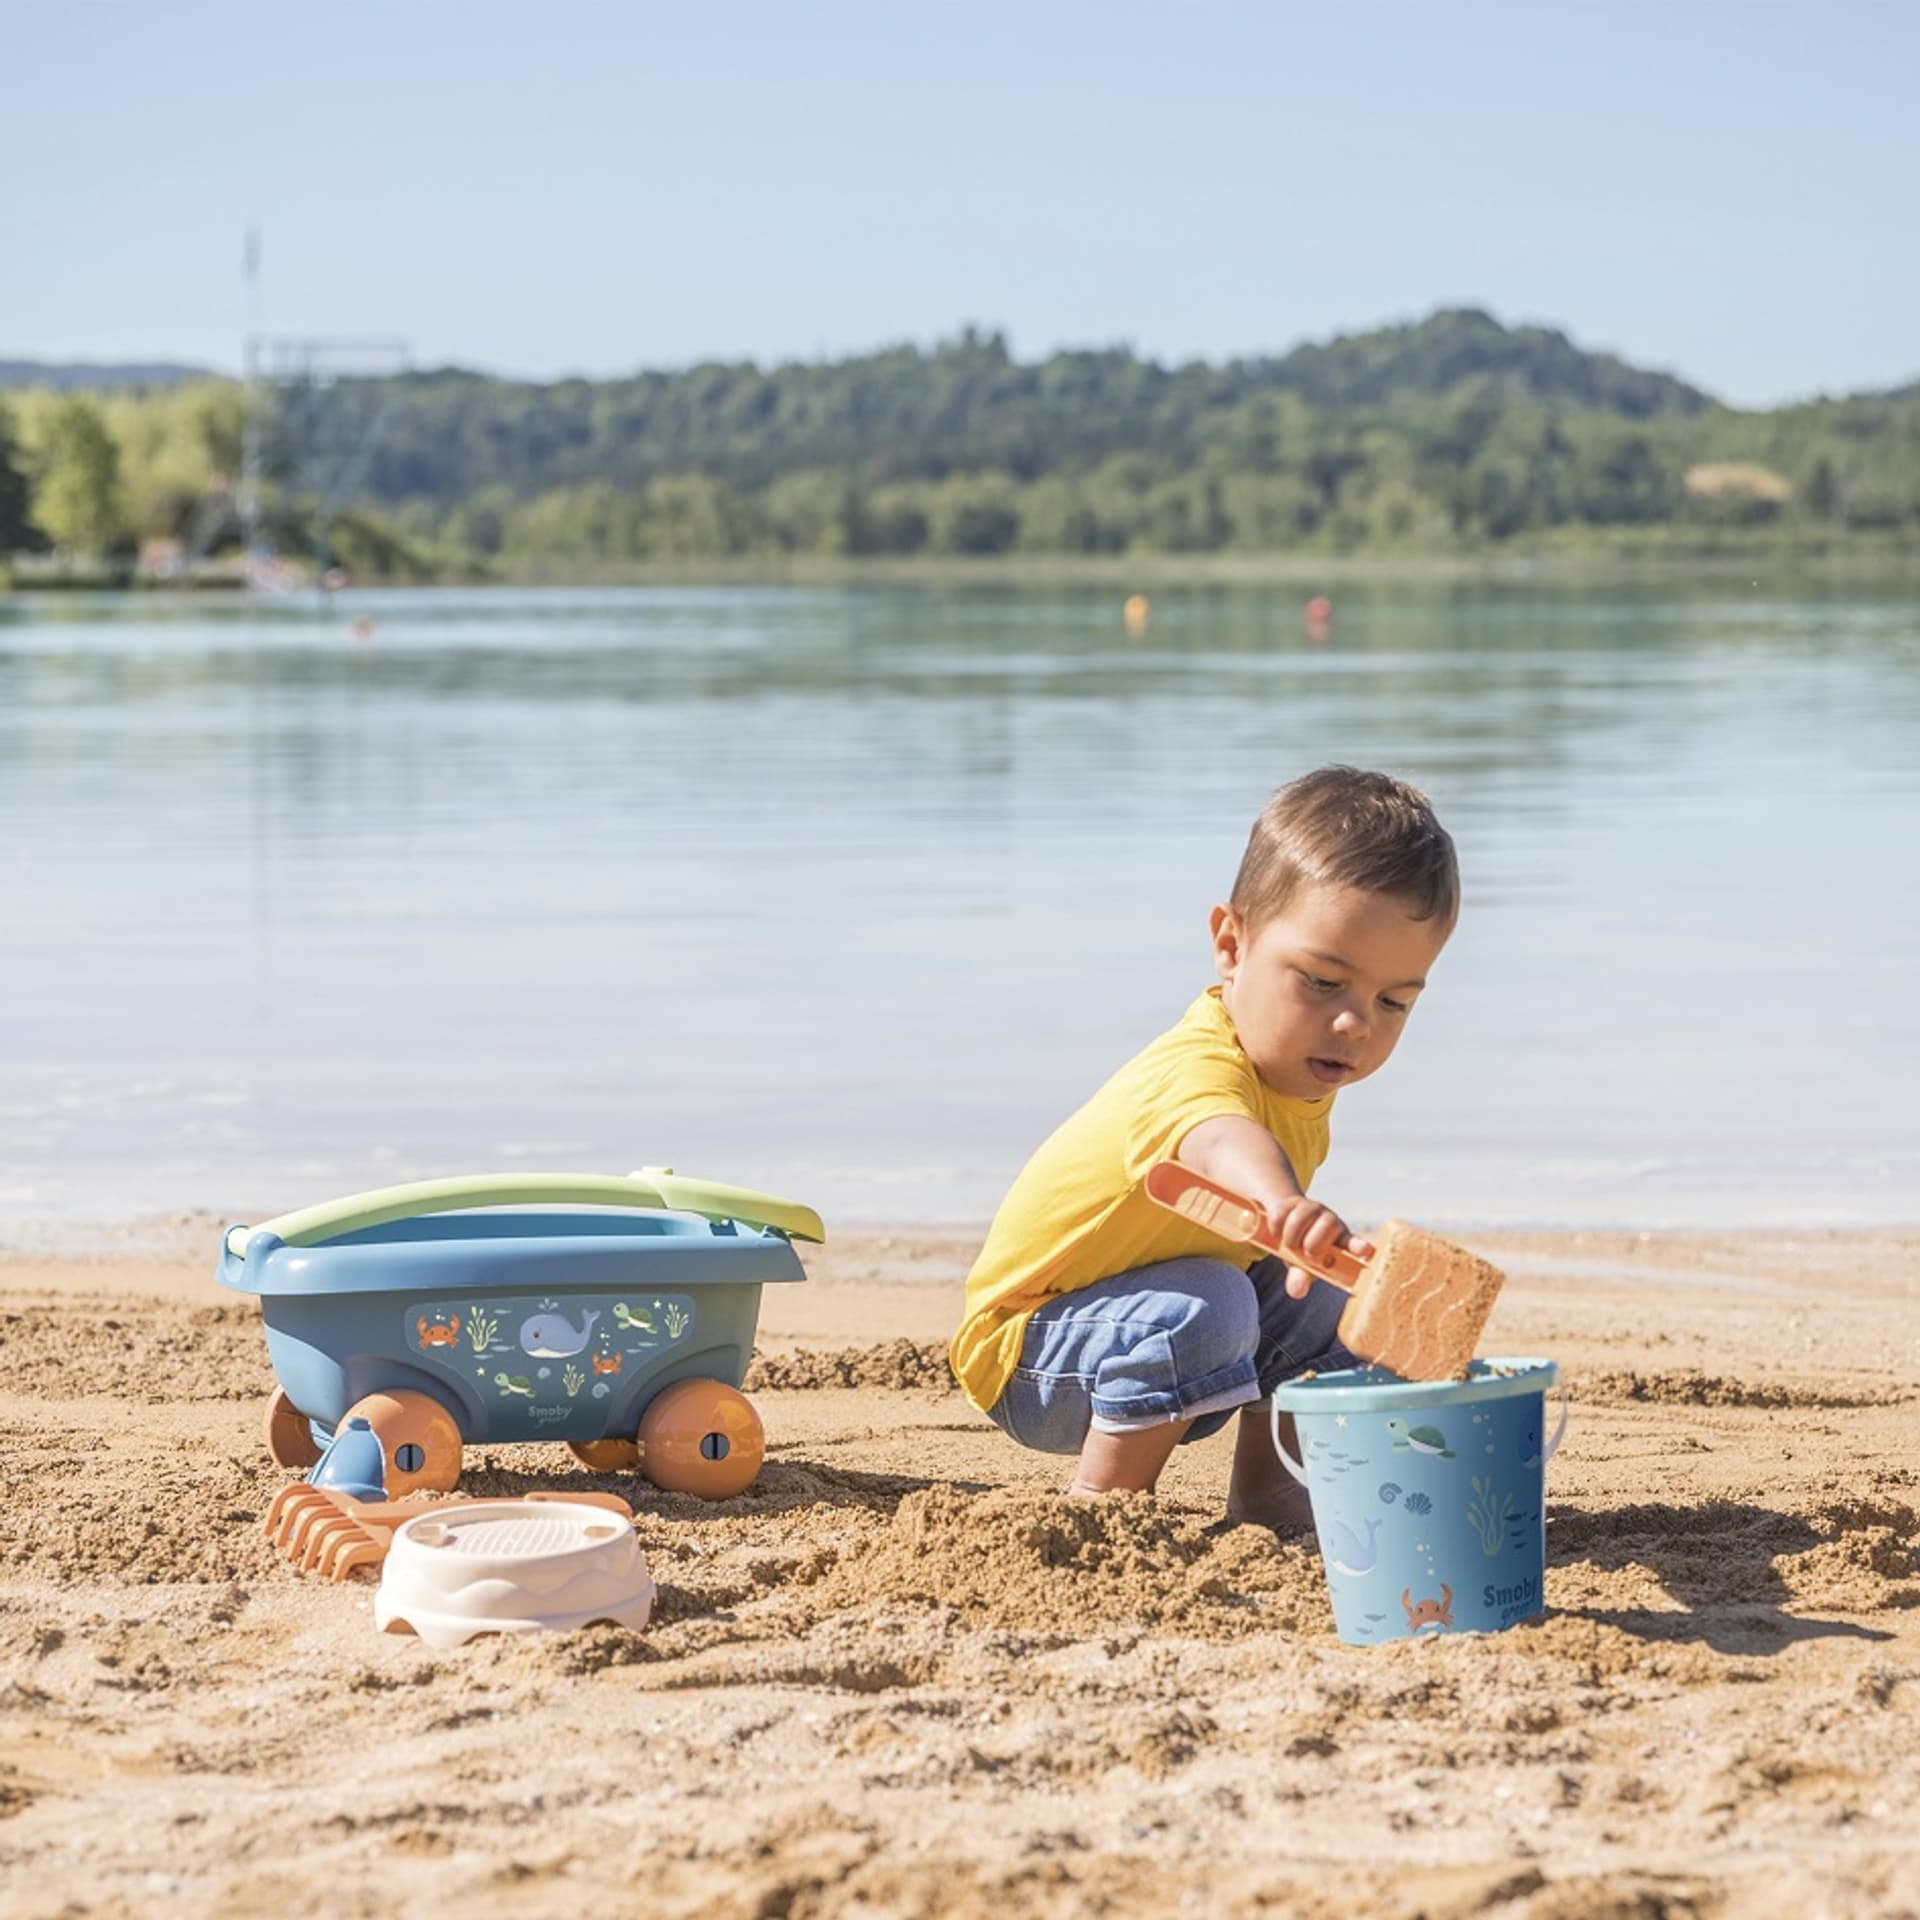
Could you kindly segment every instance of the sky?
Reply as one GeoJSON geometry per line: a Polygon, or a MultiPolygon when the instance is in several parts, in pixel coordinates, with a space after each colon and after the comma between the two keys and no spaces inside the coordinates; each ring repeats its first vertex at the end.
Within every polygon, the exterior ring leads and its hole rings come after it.
{"type": "Polygon", "coordinates": [[[1920,376],[1919,6],[1856,0],[1549,4],[1048,4],[587,5],[578,0],[334,0],[326,9],[76,0],[12,12],[0,49],[0,359],[175,359],[237,369],[250,314],[240,266],[249,223],[262,230],[262,325],[278,335],[401,335],[415,360],[546,379],[729,359],[815,359],[997,326],[1025,359],[1068,345],[1126,343],[1161,360],[1226,359],[1473,304],[1692,380],[1740,406],[1901,384],[1920,376]]]}

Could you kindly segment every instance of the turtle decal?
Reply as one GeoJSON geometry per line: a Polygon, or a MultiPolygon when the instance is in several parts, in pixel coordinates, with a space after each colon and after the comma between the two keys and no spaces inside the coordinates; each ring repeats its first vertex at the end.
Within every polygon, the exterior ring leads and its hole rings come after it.
{"type": "Polygon", "coordinates": [[[1399,1450],[1408,1450],[1444,1459],[1452,1459],[1456,1456],[1447,1445],[1445,1435],[1439,1428],[1426,1425],[1408,1427],[1405,1421],[1390,1418],[1386,1423],[1387,1430],[1395,1436],[1392,1445],[1399,1450]]]}

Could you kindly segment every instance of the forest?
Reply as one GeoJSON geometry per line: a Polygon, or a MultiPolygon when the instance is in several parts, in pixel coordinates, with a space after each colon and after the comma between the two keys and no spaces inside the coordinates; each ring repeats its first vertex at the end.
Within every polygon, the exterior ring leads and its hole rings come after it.
{"type": "MultiPolygon", "coordinates": [[[[1578,347],[1559,331],[1452,310],[1266,358],[1165,366],[1123,347],[1068,351],[1023,363],[993,331],[825,363],[707,365],[609,380],[515,381],[451,368],[268,392],[258,420],[264,537],[281,554],[310,552],[323,525],[329,559],[370,580],[603,578],[660,561],[781,557],[1514,552],[1672,545],[1694,553],[1768,546],[1908,552],[1920,537],[1920,387],[1753,411],[1730,408],[1683,380],[1578,347]]],[[[236,551],[248,392],[238,381],[167,374],[149,381],[15,385],[0,394],[0,555],[173,556],[215,561],[236,551]]]]}

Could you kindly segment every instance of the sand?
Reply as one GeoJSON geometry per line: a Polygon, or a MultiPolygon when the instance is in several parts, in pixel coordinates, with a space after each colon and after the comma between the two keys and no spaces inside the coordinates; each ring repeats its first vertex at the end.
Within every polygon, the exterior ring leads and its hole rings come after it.
{"type": "Polygon", "coordinates": [[[1060,1497],[1061,1465],[1019,1452],[952,1391],[939,1358],[973,1240],[964,1234],[851,1235],[809,1258],[811,1285],[769,1291],[753,1388],[773,1444],[755,1488],[717,1507],[574,1471],[556,1448],[472,1451],[466,1491],[590,1483],[633,1494],[661,1600],[650,1628],[430,1649],[372,1629],[369,1584],[333,1587],[292,1572],[257,1530],[281,1474],[258,1441],[268,1375],[254,1307],[212,1289],[216,1223],[188,1218],[75,1253],[0,1254],[0,1910],[9,1915],[828,1915],[1509,1914],[1537,1919],[1920,1914],[1920,1233],[1763,1239],[1615,1234],[1474,1237],[1511,1272],[1488,1350],[1559,1358],[1575,1393],[1569,1440],[1551,1468],[1547,1617],[1503,1633],[1351,1649],[1336,1641],[1313,1542],[1219,1524],[1228,1442],[1182,1450],[1159,1493],[1092,1506],[1060,1497]]]}

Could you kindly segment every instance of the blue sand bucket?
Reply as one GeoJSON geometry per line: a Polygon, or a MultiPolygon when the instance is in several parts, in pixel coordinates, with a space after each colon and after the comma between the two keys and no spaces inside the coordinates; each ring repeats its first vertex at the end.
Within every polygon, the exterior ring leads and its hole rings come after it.
{"type": "Polygon", "coordinates": [[[1502,1629],[1544,1611],[1544,1467],[1564,1436],[1567,1414],[1564,1398],[1552,1438],[1545,1437],[1545,1393],[1558,1383],[1557,1366],[1545,1360],[1476,1360],[1465,1382],[1411,1382],[1373,1366],[1319,1374],[1284,1383],[1273,1395],[1274,1443],[1284,1465],[1308,1490],[1340,1639],[1353,1645],[1441,1632],[1502,1629]],[[1294,1414],[1303,1459],[1296,1463],[1279,1443],[1280,1412],[1294,1414]]]}

